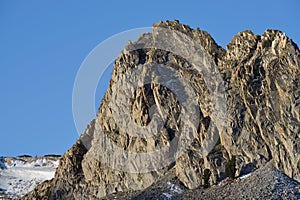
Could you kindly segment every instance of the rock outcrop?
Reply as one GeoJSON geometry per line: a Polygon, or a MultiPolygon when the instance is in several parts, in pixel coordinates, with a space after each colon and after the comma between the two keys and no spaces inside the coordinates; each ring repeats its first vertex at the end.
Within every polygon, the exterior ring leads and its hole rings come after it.
{"type": "Polygon", "coordinates": [[[226,178],[225,166],[232,157],[236,158],[236,175],[242,175],[262,167],[272,160],[276,168],[295,180],[300,181],[300,58],[298,46],[281,31],[268,30],[261,36],[248,31],[239,32],[227,46],[226,50],[219,46],[207,32],[193,29],[176,21],[159,22],[153,26],[153,33],[144,34],[134,43],[129,42],[115,62],[109,87],[103,99],[95,120],[90,123],[85,132],[71,149],[62,157],[54,179],[39,186],[32,192],[26,195],[23,199],[97,199],[116,192],[143,190],[167,174],[170,170],[174,170],[175,175],[184,186],[190,189],[196,188],[203,184],[202,174],[206,168],[212,172],[211,182],[216,183],[226,178]],[[148,82],[147,78],[159,74],[175,74],[170,78],[159,79],[154,82],[148,82]],[[204,71],[198,71],[195,65],[198,55],[203,63],[204,71]],[[177,87],[185,94],[176,93],[169,83],[178,80],[177,87]],[[163,154],[146,156],[150,152],[158,150],[167,149],[163,154]],[[173,37],[171,41],[158,41],[167,35],[173,37]],[[129,86],[140,80],[145,84],[137,84],[133,91],[129,86]],[[192,129],[182,135],[185,125],[192,129]],[[225,111],[219,120],[217,111],[225,111]],[[167,116],[164,122],[160,122],[162,116],[167,116]],[[158,49],[157,41],[164,45],[158,49]],[[132,121],[139,128],[133,128],[132,121]],[[149,137],[152,131],[157,133],[149,137]],[[163,71],[163,66],[169,70],[163,71]],[[151,126],[150,132],[146,127],[151,126]],[[117,152],[116,156],[109,155],[117,152]],[[220,80],[215,77],[219,74],[220,80]],[[159,29],[165,30],[159,33],[159,29]],[[216,94],[216,100],[212,100],[216,94]],[[125,81],[131,80],[130,84],[125,81]]]}

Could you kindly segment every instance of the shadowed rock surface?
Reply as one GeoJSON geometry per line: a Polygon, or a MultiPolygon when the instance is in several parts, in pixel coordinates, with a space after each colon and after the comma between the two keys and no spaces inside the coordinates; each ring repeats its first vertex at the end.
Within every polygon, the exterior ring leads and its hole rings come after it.
{"type": "Polygon", "coordinates": [[[210,188],[206,189],[202,187],[190,190],[184,187],[176,177],[172,171],[149,187],[142,191],[130,191],[110,194],[102,200],[124,199],[141,200],[152,200],[161,199],[165,200],[172,199],[193,199],[197,200],[214,199],[224,199],[229,200],[233,199],[237,200],[244,199],[279,199],[298,200],[300,197],[300,184],[296,181],[277,171],[269,162],[267,165],[244,177],[242,177],[232,180],[227,179],[216,185],[212,185],[210,188]]]}
{"type": "Polygon", "coordinates": [[[265,166],[251,174],[247,178],[237,179],[233,181],[224,181],[219,185],[215,185],[205,190],[201,189],[188,190],[184,193],[172,199],[204,199],[221,199],[228,200],[237,199],[235,200],[244,199],[283,199],[296,200],[300,198],[300,184],[279,172],[273,167],[269,166],[265,166]]]}
{"type": "MultiPolygon", "coordinates": [[[[125,49],[116,60],[109,87],[103,99],[95,120],[91,122],[76,144],[69,150],[62,157],[54,179],[43,183],[22,199],[99,199],[114,193],[121,194],[131,191],[142,191],[172,173],[173,178],[180,183],[182,188],[194,189],[203,184],[202,176],[205,169],[209,169],[211,173],[210,184],[217,183],[225,179],[225,166],[232,157],[236,156],[236,176],[243,175],[263,167],[272,160],[274,167],[291,178],[300,181],[300,61],[299,50],[296,44],[281,31],[267,30],[261,35],[254,34],[250,31],[239,32],[228,45],[226,50],[219,46],[208,33],[200,30],[194,30],[176,21],[159,22],[153,26],[153,34],[148,33],[143,35],[134,43],[129,42],[125,49]],[[179,74],[191,87],[197,104],[198,114],[196,130],[193,141],[186,151],[177,156],[170,154],[174,161],[167,165],[149,172],[129,173],[140,170],[135,162],[143,162],[138,160],[128,160],[128,154],[123,154],[115,160],[109,160],[116,165],[126,161],[129,167],[127,171],[112,168],[103,162],[106,154],[105,150],[111,150],[113,145],[130,152],[142,153],[149,152],[159,149],[172,147],[171,141],[177,140],[179,145],[184,145],[179,129],[180,125],[184,119],[181,114],[183,109],[179,98],[166,87],[155,83],[147,84],[132,91],[128,107],[133,121],[143,127],[149,125],[153,117],[150,110],[155,106],[156,110],[163,110],[168,116],[158,134],[150,138],[145,138],[133,136],[129,129],[123,130],[115,120],[128,120],[121,118],[114,118],[113,110],[123,109],[124,102],[112,94],[118,87],[118,83],[125,76],[134,76],[133,72],[140,66],[144,67],[140,77],[146,77],[148,68],[154,63],[168,66],[179,74]],[[226,93],[219,93],[218,99],[226,104],[226,116],[221,127],[213,112],[214,105],[211,98],[221,85],[218,81],[208,83],[205,76],[197,71],[192,63],[173,52],[155,48],[151,48],[151,44],[159,39],[159,33],[154,31],[159,28],[178,31],[199,45],[205,51],[203,55],[213,65],[218,66],[213,74],[220,73],[226,93]],[[211,131],[211,125],[219,138],[207,154],[202,152],[211,131]],[[213,91],[209,90],[208,85],[213,85],[213,91]]],[[[224,191],[224,198],[230,196],[234,191],[226,186],[215,191],[213,187],[204,192],[203,199],[208,198],[215,192],[224,191]]],[[[143,161],[148,169],[155,165],[151,162],[143,161]]],[[[254,183],[245,183],[242,187],[256,187],[254,183]]],[[[257,199],[265,197],[258,192],[253,194],[257,199]]],[[[185,44],[178,36],[178,41],[174,40],[175,44],[185,44]]],[[[271,179],[270,173],[278,172],[272,169],[265,174],[271,179]]],[[[177,198],[189,199],[188,193],[177,198]]],[[[133,196],[124,196],[129,199],[137,195],[133,192],[133,196]]],[[[209,81],[217,80],[212,76],[209,81]]],[[[183,54],[187,53],[183,47],[183,54]]],[[[234,183],[236,188],[239,184],[234,183]]]]}

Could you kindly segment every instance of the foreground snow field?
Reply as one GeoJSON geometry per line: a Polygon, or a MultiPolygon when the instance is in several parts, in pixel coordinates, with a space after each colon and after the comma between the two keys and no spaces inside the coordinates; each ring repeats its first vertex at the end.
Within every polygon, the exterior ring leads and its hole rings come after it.
{"type": "Polygon", "coordinates": [[[24,195],[34,189],[35,186],[44,181],[52,179],[54,177],[55,171],[59,163],[58,158],[56,157],[39,157],[35,158],[31,157],[20,157],[16,158],[0,158],[0,200],[7,198],[16,199],[24,195]]]}

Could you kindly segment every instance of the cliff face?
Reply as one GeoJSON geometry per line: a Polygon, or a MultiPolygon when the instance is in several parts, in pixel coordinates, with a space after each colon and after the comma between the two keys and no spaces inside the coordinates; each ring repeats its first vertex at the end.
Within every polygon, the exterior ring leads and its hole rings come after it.
{"type": "Polygon", "coordinates": [[[293,179],[300,181],[300,58],[298,46],[281,31],[268,30],[262,35],[256,35],[249,31],[240,32],[230,43],[225,50],[216,44],[212,37],[206,32],[193,29],[176,21],[154,24],[152,33],[142,35],[136,43],[129,43],[116,60],[109,87],[100,106],[96,119],[92,121],[85,132],[72,148],[66,152],[62,158],[54,179],[39,186],[22,199],[96,199],[115,192],[135,190],[143,190],[168,173],[173,173],[183,185],[190,189],[196,188],[203,183],[202,175],[205,169],[209,169],[212,173],[211,183],[225,179],[225,166],[232,157],[236,157],[237,175],[245,174],[263,166],[272,160],[275,167],[293,179]],[[202,71],[197,68],[197,56],[201,59],[202,71]],[[170,73],[172,78],[154,79],[170,73]],[[159,41],[166,36],[173,39],[169,41],[159,41]],[[142,84],[132,85],[142,80],[142,84]],[[172,87],[172,81],[178,82],[172,87]],[[184,132],[186,126],[191,129],[184,132]],[[147,77],[154,77],[150,82],[147,77]],[[151,154],[157,150],[161,152],[151,154]],[[162,116],[166,116],[162,122],[162,116]]]}

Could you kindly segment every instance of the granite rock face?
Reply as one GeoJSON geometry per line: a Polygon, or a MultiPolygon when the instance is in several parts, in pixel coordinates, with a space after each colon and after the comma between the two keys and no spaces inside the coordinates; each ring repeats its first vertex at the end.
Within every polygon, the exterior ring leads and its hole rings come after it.
{"type": "Polygon", "coordinates": [[[144,34],[134,43],[129,42],[115,62],[109,87],[103,99],[95,120],[91,122],[76,144],[62,157],[54,179],[39,186],[32,192],[26,195],[23,199],[97,199],[113,193],[145,189],[162,177],[172,169],[181,183],[191,190],[203,184],[202,174],[206,168],[212,172],[211,182],[216,183],[226,178],[225,166],[232,157],[236,157],[236,175],[242,175],[264,166],[271,160],[276,168],[291,178],[300,181],[300,56],[298,46],[281,31],[267,30],[261,36],[248,31],[239,32],[227,46],[226,50],[219,46],[207,32],[192,29],[176,20],[157,23],[153,25],[153,33],[144,34]],[[199,72],[192,62],[197,52],[199,52],[201,60],[211,67],[201,72],[210,71],[209,75],[199,72]],[[163,34],[167,35],[169,30],[174,38],[161,48],[155,46],[163,34]],[[173,73],[172,77],[150,82],[147,77],[173,73]],[[214,109],[220,109],[217,104],[224,105],[225,112],[220,121],[214,109]],[[182,124],[192,127],[188,134],[182,135],[182,124]],[[154,152],[158,149],[166,149],[164,153],[149,156],[148,152],[154,152]],[[179,80],[177,93],[170,83],[179,80]],[[201,51],[194,51],[193,47],[198,45],[201,51]],[[182,47],[191,41],[192,47],[182,47]],[[131,87],[141,79],[142,83],[131,87]],[[217,94],[216,101],[211,100],[217,94]],[[162,116],[167,116],[162,123],[162,116]],[[149,136],[153,131],[158,133],[149,136]],[[163,32],[155,31],[162,28],[163,32]],[[218,74],[220,79],[214,78],[218,74]],[[163,66],[169,70],[164,71],[163,66]]]}

